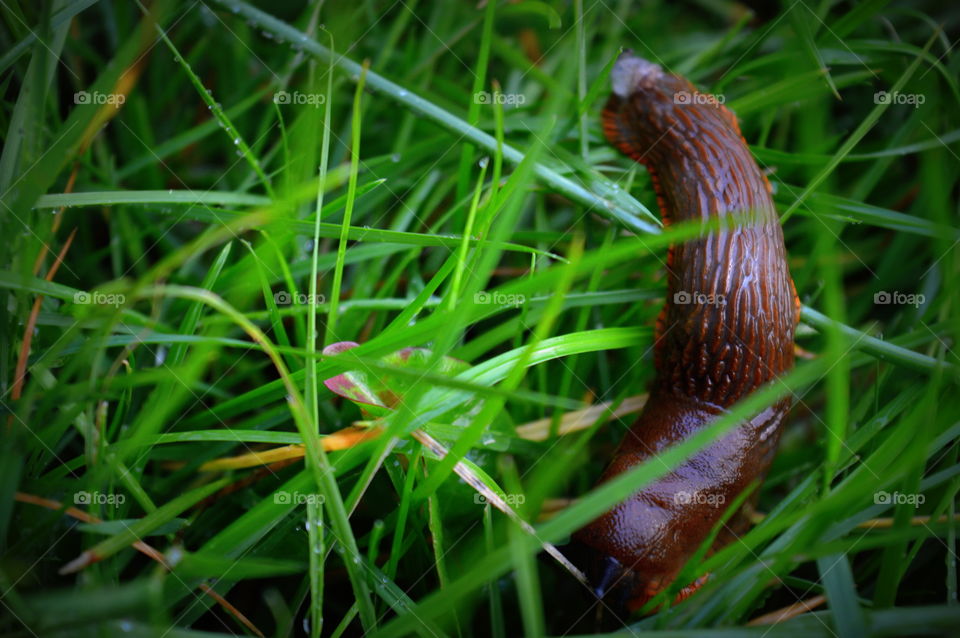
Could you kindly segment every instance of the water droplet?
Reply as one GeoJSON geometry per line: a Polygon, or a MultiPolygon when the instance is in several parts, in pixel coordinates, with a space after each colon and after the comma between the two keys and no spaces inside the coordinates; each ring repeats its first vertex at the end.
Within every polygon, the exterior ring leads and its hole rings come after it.
{"type": "Polygon", "coordinates": [[[478,164],[480,168],[485,168],[488,166],[489,162],[489,158],[488,157],[484,157],[479,160],[478,164]]]}
{"type": "Polygon", "coordinates": [[[391,155],[391,161],[395,163],[399,162],[401,158],[401,154],[399,153],[395,153],[391,155]]]}
{"type": "Polygon", "coordinates": [[[408,95],[408,91],[404,89],[400,89],[402,90],[399,90],[397,95],[400,97],[405,97],[408,95]]]}

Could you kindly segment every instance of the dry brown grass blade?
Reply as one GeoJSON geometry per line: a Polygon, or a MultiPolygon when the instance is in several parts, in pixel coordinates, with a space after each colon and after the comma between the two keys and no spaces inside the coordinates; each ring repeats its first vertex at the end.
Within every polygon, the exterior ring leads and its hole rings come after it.
{"type": "MultiPolygon", "coordinates": [[[[62,503],[31,494],[17,491],[15,495],[15,500],[21,502],[39,506],[56,511],[62,510],[71,517],[89,524],[102,523],[102,520],[75,507],[68,507],[64,508],[62,503]]],[[[264,634],[243,614],[223,597],[203,583],[198,588],[216,601],[229,613],[256,635],[263,638],[264,634]]],[[[132,544],[134,548],[159,563],[168,570],[172,569],[161,552],[143,541],[138,541],[132,544]]]]}
{"type": "MultiPolygon", "coordinates": [[[[301,458],[306,454],[303,445],[295,444],[210,461],[200,466],[200,471],[210,471],[238,469],[270,464],[286,460],[301,458]]],[[[321,442],[326,452],[347,449],[367,440],[374,438],[380,434],[379,428],[360,428],[351,426],[322,437],[321,442]]]]}
{"type": "Polygon", "coordinates": [[[826,597],[822,595],[818,595],[803,601],[799,601],[793,604],[775,611],[753,619],[746,624],[749,626],[774,625],[808,612],[812,611],[826,602],[826,597]]]}
{"type": "MultiPolygon", "coordinates": [[[[545,552],[553,558],[565,569],[578,580],[586,586],[588,580],[581,570],[571,563],[569,559],[560,552],[555,545],[542,539],[538,536],[535,528],[526,521],[498,494],[487,486],[471,468],[462,462],[457,462],[454,466],[454,472],[466,483],[484,497],[485,501],[502,512],[523,530],[538,541],[545,552]]],[[[436,456],[441,459],[445,458],[449,451],[444,446],[422,430],[414,430],[412,436],[436,456]]]]}
{"type": "MultiPolygon", "coordinates": [[[[32,342],[32,337],[42,301],[44,295],[37,295],[28,318],[15,371],[14,381],[10,397],[15,401],[21,397],[28,359],[32,342]]],[[[76,234],[76,228],[70,234],[58,254],[54,263],[45,277],[45,281],[52,281],[73,241],[76,234]]],[[[45,245],[35,263],[35,275],[38,271],[46,250],[45,245]]]]}
{"type": "MultiPolygon", "coordinates": [[[[590,427],[609,410],[612,404],[608,401],[586,408],[564,414],[560,421],[558,435],[564,435],[590,427]]],[[[549,435],[552,418],[544,418],[516,427],[517,433],[520,437],[528,440],[539,441],[546,440],[549,435]]],[[[609,415],[608,420],[639,412],[646,403],[647,394],[627,398],[609,415]]]]}

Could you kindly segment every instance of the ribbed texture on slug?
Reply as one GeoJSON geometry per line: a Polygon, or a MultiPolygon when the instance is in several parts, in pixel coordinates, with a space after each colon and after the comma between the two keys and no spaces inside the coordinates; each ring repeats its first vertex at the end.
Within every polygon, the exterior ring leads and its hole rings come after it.
{"type": "MultiPolygon", "coordinates": [[[[799,307],[787,266],[783,236],[767,182],[750,153],[734,117],[715,97],[698,92],[687,80],[661,71],[660,67],[627,54],[619,59],[613,73],[614,91],[603,112],[603,131],[612,144],[649,169],[665,223],[695,221],[721,224],[703,237],[670,247],[667,260],[668,294],[656,327],[655,380],[646,407],[621,444],[600,482],[605,481],[651,458],[709,424],[733,404],[762,385],[772,382],[794,365],[793,342],[799,307]]],[[[736,497],[754,480],[762,480],[770,464],[790,402],[785,398],[747,421],[667,475],[628,498],[574,535],[595,551],[596,565],[603,565],[603,588],[624,587],[629,608],[636,609],[671,582],[736,497]]],[[[718,537],[714,549],[735,537],[729,526],[718,537]]]]}

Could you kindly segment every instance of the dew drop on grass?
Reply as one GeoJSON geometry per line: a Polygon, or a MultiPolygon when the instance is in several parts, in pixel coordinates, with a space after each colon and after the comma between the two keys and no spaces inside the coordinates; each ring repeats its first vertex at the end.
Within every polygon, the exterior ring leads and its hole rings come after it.
{"type": "Polygon", "coordinates": [[[391,155],[391,161],[395,163],[399,162],[401,158],[401,154],[399,153],[395,153],[391,155]]]}
{"type": "Polygon", "coordinates": [[[400,97],[405,97],[408,95],[408,91],[404,89],[400,89],[397,94],[400,97]]]}
{"type": "Polygon", "coordinates": [[[484,157],[479,160],[478,164],[480,168],[485,168],[488,166],[489,162],[489,158],[488,157],[484,157]]]}

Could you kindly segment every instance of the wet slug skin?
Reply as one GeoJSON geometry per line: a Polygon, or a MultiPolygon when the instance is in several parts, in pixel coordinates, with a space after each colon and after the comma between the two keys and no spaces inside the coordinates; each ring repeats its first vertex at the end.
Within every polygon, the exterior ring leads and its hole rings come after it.
{"type": "MultiPolygon", "coordinates": [[[[767,180],[752,157],[732,113],[716,97],[699,92],[690,82],[630,53],[624,53],[611,72],[613,91],[602,114],[604,134],[613,145],[649,170],[665,222],[722,219],[733,222],[708,235],[670,247],[667,260],[668,298],[656,323],[655,375],[647,405],[620,445],[600,480],[607,481],[708,425],[740,399],[791,369],[799,305],[787,265],[783,236],[767,180]]],[[[590,548],[592,581],[599,595],[614,590],[634,611],[670,584],[737,496],[753,481],[763,478],[772,459],[789,406],[785,398],[738,427],[654,483],[637,492],[576,533],[574,538],[590,548]]],[[[730,528],[719,534],[714,550],[733,539],[730,528]]]]}

